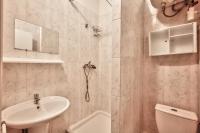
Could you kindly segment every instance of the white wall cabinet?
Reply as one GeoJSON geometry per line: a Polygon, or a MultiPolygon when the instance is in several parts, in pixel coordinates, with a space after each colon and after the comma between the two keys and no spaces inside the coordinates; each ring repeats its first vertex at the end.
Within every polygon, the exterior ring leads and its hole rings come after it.
{"type": "Polygon", "coordinates": [[[197,24],[195,21],[194,23],[190,23],[181,25],[175,26],[160,30],[150,32],[149,37],[149,55],[152,56],[169,55],[178,54],[197,53],[197,24]]]}

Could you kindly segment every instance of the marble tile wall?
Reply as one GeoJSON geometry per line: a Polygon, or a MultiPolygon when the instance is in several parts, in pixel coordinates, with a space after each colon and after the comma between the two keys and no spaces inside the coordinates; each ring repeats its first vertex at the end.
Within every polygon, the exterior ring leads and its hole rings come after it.
{"type": "MultiPolygon", "coordinates": [[[[146,2],[142,1],[128,1],[124,0],[121,2],[121,12],[118,19],[117,18],[113,18],[113,43],[112,83],[112,133],[129,133],[133,132],[144,133],[158,133],[155,121],[155,112],[154,108],[156,103],[161,103],[197,112],[198,114],[199,106],[198,97],[199,89],[198,91],[199,85],[199,55],[195,54],[177,55],[153,58],[148,56],[148,33],[153,30],[173,25],[181,24],[186,22],[184,13],[182,13],[175,18],[167,19],[160,14],[156,15],[150,9],[146,2]],[[134,19],[136,15],[138,19],[134,19]]],[[[115,10],[118,7],[113,6],[113,16],[117,16],[115,10]]]]}
{"type": "MultiPolygon", "coordinates": [[[[2,61],[2,55],[3,53],[2,48],[3,50],[2,36],[3,32],[2,31],[2,15],[1,15],[0,19],[0,95],[1,97],[2,87],[2,70],[3,66],[2,61]]],[[[2,14],[2,1],[0,1],[0,8],[1,6],[0,15],[1,13],[2,14]]],[[[0,96],[0,110],[2,108],[1,103],[1,99],[2,99],[0,96]]],[[[1,121],[1,117],[0,115],[0,119],[1,121]]]]}
{"type": "MultiPolygon", "coordinates": [[[[149,54],[148,49],[148,33],[153,30],[173,25],[181,24],[187,22],[184,11],[176,17],[170,19],[163,16],[161,13],[157,14],[152,14],[150,10],[150,5],[145,2],[144,21],[145,25],[144,26],[144,48],[143,83],[143,126],[143,133],[158,133],[156,125],[155,116],[155,112],[154,108],[157,102],[159,103],[177,107],[196,112],[198,113],[199,99],[198,100],[199,90],[199,55],[197,54],[173,55],[171,56],[149,57],[148,54],[149,54]]],[[[158,2],[155,1],[154,5],[159,5],[158,2]]],[[[196,8],[199,9],[199,7],[196,8]]]]}
{"type": "Polygon", "coordinates": [[[113,59],[112,76],[112,133],[139,133],[142,131],[141,126],[142,118],[141,120],[142,112],[141,114],[142,108],[142,104],[141,100],[142,92],[142,69],[143,41],[143,10],[144,4],[143,0],[135,1],[124,0],[120,1],[121,0],[114,0],[113,3],[113,50],[112,54],[113,59]],[[137,16],[137,19],[134,18],[137,16]]]}
{"type": "Polygon", "coordinates": [[[121,83],[121,89],[120,112],[120,133],[140,133],[142,129],[141,130],[141,126],[142,118],[141,120],[142,112],[142,104],[141,100],[142,92],[142,66],[143,60],[142,62],[143,52],[143,17],[144,1],[142,0],[134,1],[124,0],[122,1],[121,18],[121,40],[120,51],[121,49],[120,56],[120,67],[121,73],[120,77],[121,83]],[[136,18],[137,15],[137,20],[136,18]]]}
{"type": "MultiPolygon", "coordinates": [[[[100,97],[104,97],[104,102],[107,104],[104,108],[104,111],[106,106],[107,109],[107,106],[109,106],[109,110],[107,110],[110,114],[111,110],[111,89],[112,81],[111,83],[112,77],[112,7],[104,0],[100,0],[99,3],[100,6],[99,11],[99,25],[102,31],[100,34],[102,35],[99,38],[99,73],[100,71],[99,78],[99,85],[101,89],[101,91],[99,91],[100,97]],[[108,98],[110,99],[107,99],[108,98]]],[[[103,106],[99,105],[102,107],[103,107],[103,106]]],[[[99,103],[101,103],[100,101],[99,103]]]]}
{"type": "MultiPolygon", "coordinates": [[[[3,78],[2,103],[3,109],[7,107],[26,100],[32,99],[34,93],[38,93],[42,96],[57,95],[66,97],[70,99],[71,105],[70,109],[63,115],[50,123],[50,128],[52,133],[58,133],[63,132],[72,124],[87,116],[97,110],[103,110],[110,113],[111,78],[112,66],[111,68],[112,58],[112,51],[111,26],[110,26],[112,19],[108,22],[106,21],[112,16],[110,8],[107,8],[105,15],[103,12],[103,7],[95,10],[93,7],[86,7],[91,5],[89,4],[84,4],[80,1],[76,1],[75,4],[85,16],[88,20],[90,24],[99,25],[103,30],[103,36],[99,38],[93,37],[93,29],[85,29],[85,21],[82,17],[68,1],[69,0],[61,0],[57,1],[51,0],[4,0],[4,12],[3,17],[4,31],[3,40],[4,48],[3,52],[4,56],[13,57],[41,58],[54,59],[61,58],[65,63],[61,65],[45,64],[4,64],[3,71],[4,73],[3,78]],[[44,53],[28,52],[14,50],[14,22],[15,18],[23,20],[38,25],[46,27],[59,32],[60,51],[60,55],[53,55],[44,53]],[[85,78],[83,73],[82,66],[90,61],[97,66],[97,70],[92,73],[90,81],[90,88],[91,102],[87,104],[84,100],[85,88],[85,78]],[[58,126],[54,123],[63,123],[58,126]]],[[[18,131],[10,129],[9,133],[16,132],[18,131]]],[[[92,1],[93,4],[100,4],[98,0],[96,2],[92,1]]]]}
{"type": "Polygon", "coordinates": [[[111,100],[111,105],[112,123],[112,133],[120,133],[120,103],[121,97],[120,99],[121,94],[120,87],[120,49],[121,31],[121,0],[113,0],[112,3],[112,41],[112,81],[111,100]]]}

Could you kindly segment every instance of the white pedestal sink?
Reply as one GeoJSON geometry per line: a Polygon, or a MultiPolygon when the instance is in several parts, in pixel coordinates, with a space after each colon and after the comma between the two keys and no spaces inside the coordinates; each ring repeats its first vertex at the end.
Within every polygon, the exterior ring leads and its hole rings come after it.
{"type": "Polygon", "coordinates": [[[51,96],[47,97],[41,98],[40,103],[40,107],[38,110],[36,105],[35,105],[33,100],[28,101],[23,103],[18,104],[7,108],[2,111],[2,121],[5,121],[8,127],[18,129],[27,129],[31,127],[33,127],[41,123],[47,122],[52,119],[60,115],[65,111],[67,110],[70,104],[69,100],[63,97],[55,96],[51,96]]]}

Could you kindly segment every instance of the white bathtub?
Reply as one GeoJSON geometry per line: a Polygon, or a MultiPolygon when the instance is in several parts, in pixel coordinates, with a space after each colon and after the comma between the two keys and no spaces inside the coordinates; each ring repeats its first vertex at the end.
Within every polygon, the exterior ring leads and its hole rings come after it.
{"type": "Polygon", "coordinates": [[[111,115],[105,112],[99,111],[96,112],[86,118],[71,126],[70,125],[69,132],[70,133],[111,133],[111,115]]]}

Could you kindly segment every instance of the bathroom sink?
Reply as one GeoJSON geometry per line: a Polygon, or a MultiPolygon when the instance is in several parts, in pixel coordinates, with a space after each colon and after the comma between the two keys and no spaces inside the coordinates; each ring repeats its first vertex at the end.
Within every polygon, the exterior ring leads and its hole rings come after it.
{"type": "Polygon", "coordinates": [[[18,104],[7,108],[2,111],[2,120],[5,121],[8,127],[18,129],[26,129],[34,126],[41,123],[47,122],[52,119],[60,115],[69,108],[70,103],[69,100],[63,97],[57,96],[51,96],[42,98],[41,99],[39,103],[40,108],[38,109],[33,100],[28,101],[23,103],[18,104]]]}

